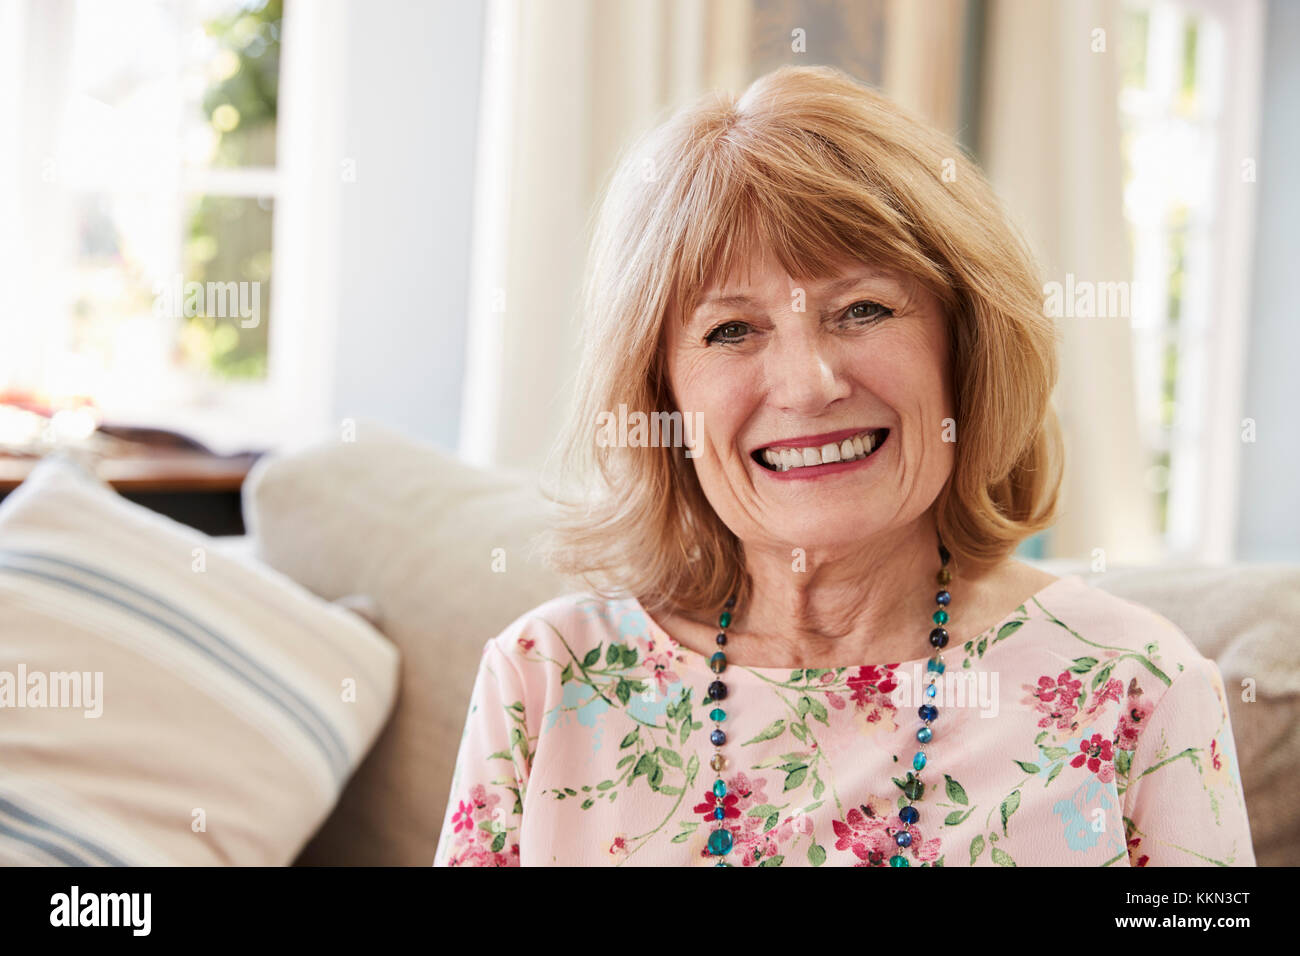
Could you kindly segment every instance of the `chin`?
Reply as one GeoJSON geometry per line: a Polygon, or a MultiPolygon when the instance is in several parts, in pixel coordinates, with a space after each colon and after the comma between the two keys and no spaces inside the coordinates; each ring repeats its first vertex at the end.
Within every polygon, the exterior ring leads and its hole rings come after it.
{"type": "Polygon", "coordinates": [[[799,548],[810,553],[830,553],[849,550],[884,529],[869,522],[863,522],[861,510],[856,508],[851,511],[838,509],[825,513],[779,522],[779,528],[766,527],[767,534],[774,535],[791,549],[799,548]]]}

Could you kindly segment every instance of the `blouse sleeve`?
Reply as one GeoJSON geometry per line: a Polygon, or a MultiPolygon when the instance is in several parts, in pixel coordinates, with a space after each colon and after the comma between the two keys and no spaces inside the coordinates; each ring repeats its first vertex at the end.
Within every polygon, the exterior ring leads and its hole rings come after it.
{"type": "Polygon", "coordinates": [[[453,775],[451,790],[433,866],[519,866],[520,825],[531,760],[524,706],[523,682],[512,662],[495,639],[486,644],[472,693],[453,775]]]}
{"type": "Polygon", "coordinates": [[[1140,733],[1131,761],[1124,801],[1129,860],[1132,866],[1255,866],[1255,859],[1223,684],[1217,664],[1199,655],[1184,671],[1176,675],[1152,711],[1140,733]]]}

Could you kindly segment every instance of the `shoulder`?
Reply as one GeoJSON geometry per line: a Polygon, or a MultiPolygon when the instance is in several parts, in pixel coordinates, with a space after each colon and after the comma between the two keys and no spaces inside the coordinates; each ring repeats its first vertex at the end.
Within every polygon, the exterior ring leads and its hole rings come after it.
{"type": "Polygon", "coordinates": [[[1057,579],[1026,606],[1030,619],[1039,619],[1039,632],[1074,661],[1073,670],[1080,673],[1114,663],[1108,673],[1113,676],[1127,675],[1149,689],[1150,698],[1159,698],[1183,672],[1193,671],[1204,677],[1213,675],[1214,667],[1179,626],[1155,610],[1109,592],[1075,574],[1057,579]]]}
{"type": "Polygon", "coordinates": [[[580,660],[603,644],[634,635],[645,635],[647,623],[639,604],[632,598],[607,598],[588,592],[574,592],[547,601],[520,615],[487,644],[485,651],[498,653],[511,660],[520,670],[543,661],[564,662],[576,657],[580,660]]]}
{"type": "Polygon", "coordinates": [[[1115,645],[1134,652],[1148,652],[1150,645],[1158,645],[1153,651],[1182,659],[1201,657],[1200,653],[1180,627],[1158,612],[1138,602],[1118,596],[1075,574],[1063,577],[1054,582],[1042,597],[1042,605],[1065,624],[1087,628],[1089,633],[1084,636],[1091,640],[1115,645]]]}

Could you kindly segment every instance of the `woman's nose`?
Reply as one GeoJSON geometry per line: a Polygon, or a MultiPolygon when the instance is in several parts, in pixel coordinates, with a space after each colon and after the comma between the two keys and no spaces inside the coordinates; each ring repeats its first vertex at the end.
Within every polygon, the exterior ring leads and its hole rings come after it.
{"type": "Polygon", "coordinates": [[[831,403],[848,395],[850,390],[832,343],[816,332],[802,332],[796,335],[777,336],[768,352],[769,401],[783,411],[807,417],[813,417],[831,403]]]}

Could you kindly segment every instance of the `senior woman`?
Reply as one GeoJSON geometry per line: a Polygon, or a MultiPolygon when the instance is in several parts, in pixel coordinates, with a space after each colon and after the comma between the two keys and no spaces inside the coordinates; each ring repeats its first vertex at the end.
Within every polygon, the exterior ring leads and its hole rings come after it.
{"type": "Polygon", "coordinates": [[[1220,674],[1173,624],[1153,612],[1087,586],[1079,576],[1055,577],[1009,557],[1021,540],[1051,524],[1060,480],[1060,440],[1050,398],[1056,375],[1054,328],[1044,316],[1032,261],[981,176],[953,143],[842,73],[826,68],[783,68],[755,81],[741,97],[711,96],[650,133],[627,152],[606,193],[592,246],[578,396],[565,439],[549,561],[584,587],[525,614],[485,646],[434,865],[964,866],[969,865],[1254,865],[1253,853],[1220,674]],[[626,422],[671,426],[612,433],[614,415],[626,422]]]}

